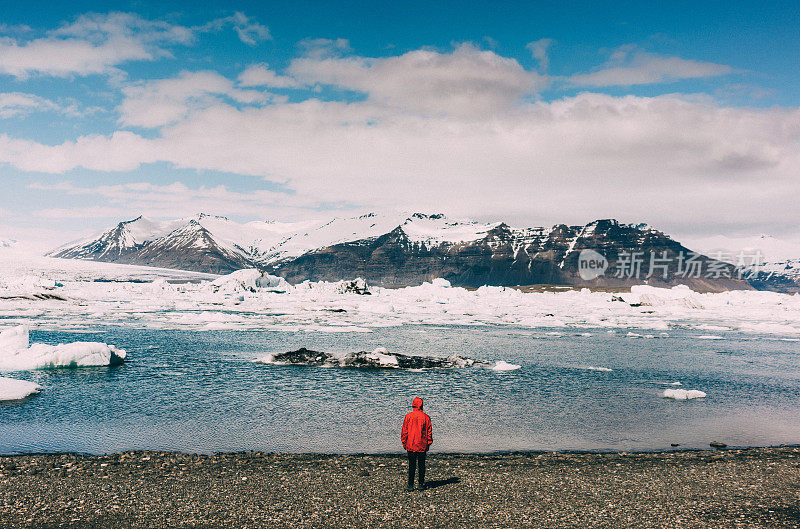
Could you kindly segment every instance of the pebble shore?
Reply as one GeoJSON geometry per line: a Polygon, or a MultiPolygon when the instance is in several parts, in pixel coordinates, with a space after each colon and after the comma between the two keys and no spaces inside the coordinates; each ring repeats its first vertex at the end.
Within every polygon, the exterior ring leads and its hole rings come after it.
{"type": "Polygon", "coordinates": [[[190,527],[194,528],[359,527],[381,528],[522,527],[612,527],[616,528],[707,527],[800,527],[800,448],[765,448],[738,450],[679,451],[652,453],[591,453],[429,454],[427,491],[404,491],[405,456],[399,455],[283,455],[256,453],[202,455],[156,452],[131,452],[99,456],[67,454],[0,456],[0,527],[7,528],[133,528],[190,527]]]}

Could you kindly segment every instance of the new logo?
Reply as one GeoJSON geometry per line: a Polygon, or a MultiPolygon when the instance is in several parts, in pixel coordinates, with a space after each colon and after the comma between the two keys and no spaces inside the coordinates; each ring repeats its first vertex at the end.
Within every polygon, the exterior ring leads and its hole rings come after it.
{"type": "Polygon", "coordinates": [[[595,279],[604,274],[608,267],[608,261],[602,254],[590,249],[585,249],[580,252],[578,260],[579,276],[586,281],[595,279]]]}

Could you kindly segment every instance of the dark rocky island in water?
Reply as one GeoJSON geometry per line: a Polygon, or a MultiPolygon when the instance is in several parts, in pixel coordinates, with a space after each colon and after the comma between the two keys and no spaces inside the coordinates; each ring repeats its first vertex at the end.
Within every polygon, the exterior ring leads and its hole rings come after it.
{"type": "Polygon", "coordinates": [[[476,366],[489,366],[488,362],[464,357],[454,354],[444,358],[425,356],[413,356],[396,353],[388,353],[385,349],[379,348],[371,352],[363,351],[339,355],[332,353],[315,351],[304,348],[298,350],[269,355],[256,361],[260,363],[280,365],[315,366],[353,368],[384,369],[429,369],[433,368],[444,369],[460,368],[476,366]]]}

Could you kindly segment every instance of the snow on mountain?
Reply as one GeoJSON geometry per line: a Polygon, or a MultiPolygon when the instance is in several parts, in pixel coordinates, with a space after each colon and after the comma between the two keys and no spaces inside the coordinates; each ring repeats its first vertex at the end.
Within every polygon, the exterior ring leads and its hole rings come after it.
{"type": "Polygon", "coordinates": [[[244,250],[253,258],[262,259],[277,245],[283,241],[294,236],[299,232],[315,228],[320,224],[316,221],[283,222],[265,221],[254,221],[241,224],[231,221],[227,218],[201,214],[196,217],[198,222],[214,235],[216,239],[244,250]]]}
{"type": "Polygon", "coordinates": [[[784,240],[765,234],[755,236],[741,237],[716,236],[697,239],[690,239],[689,243],[696,249],[708,255],[721,254],[721,258],[735,264],[740,253],[747,255],[759,254],[763,262],[776,262],[800,259],[800,241],[784,240]]]}
{"type": "Polygon", "coordinates": [[[237,245],[216,237],[199,220],[192,218],[185,224],[166,234],[146,243],[135,253],[124,257],[117,262],[125,262],[188,270],[201,270],[213,273],[227,273],[252,266],[252,262],[248,252],[237,245]]]}
{"type": "MultiPolygon", "coordinates": [[[[132,262],[124,255],[142,250],[158,241],[157,246],[163,251],[187,247],[185,240],[187,236],[213,239],[213,244],[206,242],[207,248],[216,245],[224,248],[226,254],[238,254],[240,258],[250,259],[262,265],[296,257],[313,250],[341,243],[378,237],[402,226],[409,240],[429,245],[474,240],[485,235],[488,230],[498,224],[483,224],[466,221],[451,221],[441,214],[427,215],[419,213],[370,213],[358,216],[335,218],[327,222],[301,221],[291,223],[256,221],[240,224],[223,217],[201,213],[192,217],[168,221],[157,221],[143,217],[121,222],[116,226],[92,237],[70,243],[47,254],[54,257],[117,262],[132,262]],[[182,232],[178,230],[195,225],[204,228],[209,235],[199,235],[194,227],[182,232]]],[[[154,251],[145,251],[144,254],[152,258],[154,251]]],[[[196,242],[199,249],[204,243],[196,242]]]]}
{"type": "Polygon", "coordinates": [[[180,220],[168,221],[156,221],[142,216],[133,219],[121,222],[116,226],[97,235],[69,243],[48,253],[48,256],[63,258],[84,259],[103,261],[111,261],[129,252],[140,248],[146,243],[156,238],[165,235],[175,229],[184,221],[180,220]]]}
{"type": "MultiPolygon", "coordinates": [[[[226,218],[202,214],[172,221],[155,221],[142,217],[122,222],[98,236],[51,252],[51,256],[151,266],[222,274],[245,268],[260,268],[285,278],[291,283],[362,278],[383,286],[407,286],[442,277],[461,286],[555,284],[585,284],[586,279],[578,277],[578,256],[583,249],[602,249],[610,264],[626,252],[636,251],[643,255],[666,252],[674,257],[689,250],[661,232],[646,225],[621,224],[614,220],[598,220],[583,226],[556,225],[550,228],[513,228],[502,222],[486,223],[450,219],[441,214],[381,212],[334,219],[324,222],[310,220],[292,223],[259,222],[237,223],[226,218]]],[[[733,276],[733,267],[726,265],[727,275],[721,278],[681,278],[675,275],[678,271],[672,262],[672,277],[663,284],[684,283],[701,290],[720,290],[751,287],[733,276]]],[[[657,278],[632,277],[611,266],[606,275],[588,284],[610,286],[659,282],[657,278]]]]}
{"type": "Polygon", "coordinates": [[[800,292],[800,242],[791,240],[782,240],[766,234],[756,236],[744,237],[734,237],[716,236],[694,241],[695,247],[707,255],[733,264],[742,268],[746,277],[750,278],[752,283],[759,288],[772,289],[788,292],[800,292]]]}
{"type": "Polygon", "coordinates": [[[335,218],[326,223],[298,231],[284,238],[260,258],[261,262],[269,264],[297,257],[314,250],[328,247],[338,244],[362,240],[369,241],[393,231],[397,228],[401,228],[410,241],[428,245],[437,245],[446,242],[459,242],[476,240],[484,236],[493,227],[499,224],[483,224],[467,221],[453,221],[441,214],[428,215],[420,213],[370,213],[354,217],[335,218]]]}

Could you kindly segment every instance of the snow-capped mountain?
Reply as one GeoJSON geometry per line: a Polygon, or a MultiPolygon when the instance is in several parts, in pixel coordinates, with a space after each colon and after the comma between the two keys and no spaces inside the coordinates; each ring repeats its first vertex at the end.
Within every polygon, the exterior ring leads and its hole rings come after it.
{"type": "Polygon", "coordinates": [[[621,286],[644,283],[661,286],[685,284],[698,290],[722,290],[752,287],[737,277],[732,265],[697,255],[698,267],[704,271],[696,277],[680,275],[681,255],[687,257],[692,254],[690,250],[655,229],[618,223],[614,220],[598,220],[583,226],[557,225],[551,228],[533,228],[515,229],[503,223],[489,224],[457,223],[434,230],[435,223],[447,222],[443,216],[414,215],[392,230],[379,236],[342,242],[308,251],[291,259],[270,263],[268,269],[294,283],[305,280],[318,281],[361,277],[383,286],[405,286],[440,277],[460,286],[557,284],[564,285],[621,286]],[[595,277],[587,279],[580,274],[579,259],[582,250],[597,250],[607,261],[607,269],[595,277]],[[648,277],[648,260],[652,255],[659,256],[661,267],[648,277]],[[639,263],[625,268],[625,259],[634,253],[639,263]],[[719,274],[709,278],[705,272],[716,267],[719,274]]]}
{"type": "Polygon", "coordinates": [[[452,243],[475,240],[481,238],[492,228],[499,224],[484,224],[468,221],[453,221],[440,214],[427,215],[419,213],[410,214],[369,214],[346,218],[335,218],[327,222],[297,231],[281,240],[261,255],[259,260],[262,264],[271,265],[299,257],[312,251],[354,241],[375,239],[401,227],[410,241],[423,245],[434,246],[446,243],[452,243]]]}
{"type": "Polygon", "coordinates": [[[686,284],[698,290],[721,290],[753,287],[736,277],[735,267],[699,255],[700,266],[718,263],[716,276],[682,277],[678,256],[692,253],[689,249],[649,226],[621,224],[614,220],[598,220],[583,226],[558,225],[548,228],[513,228],[502,222],[486,223],[450,219],[441,214],[368,213],[364,215],[333,219],[326,222],[305,221],[294,223],[254,222],[239,224],[225,218],[202,214],[172,221],[156,221],[142,217],[123,222],[97,236],[53,251],[50,256],[155,266],[223,274],[241,268],[256,267],[284,277],[291,282],[350,279],[362,277],[375,284],[387,286],[407,286],[442,277],[460,286],[546,284],[620,286],[642,283],[657,285],[686,284]],[[585,279],[578,269],[581,250],[599,251],[607,260],[606,269],[596,277],[585,279]],[[663,260],[657,274],[648,274],[648,258],[656,254],[663,260]],[[624,258],[637,251],[639,264],[624,271],[624,258]]]}
{"type": "Polygon", "coordinates": [[[99,236],[71,243],[55,250],[48,255],[56,257],[82,259],[113,262],[126,254],[134,252],[144,246],[144,244],[160,236],[169,232],[168,225],[177,223],[169,223],[159,222],[140,216],[135,219],[121,222],[116,226],[104,232],[99,236]]]}
{"type": "Polygon", "coordinates": [[[313,250],[351,241],[378,237],[402,225],[414,240],[424,244],[435,244],[447,241],[460,241],[478,237],[493,225],[448,220],[443,215],[401,214],[370,214],[345,218],[335,218],[326,222],[302,221],[293,223],[263,222],[235,223],[226,218],[201,213],[192,217],[168,221],[157,221],[141,216],[129,221],[124,221],[96,236],[71,243],[50,252],[47,256],[136,264],[174,268],[190,266],[189,270],[224,272],[242,268],[238,263],[266,267],[298,257],[313,250]],[[191,263],[188,255],[202,249],[207,256],[216,255],[220,266],[214,269],[200,263],[191,263]],[[223,263],[231,265],[228,270],[223,263]]]}
{"type": "Polygon", "coordinates": [[[263,222],[239,224],[225,218],[201,213],[193,217],[164,221],[158,221],[141,216],[128,221],[124,221],[96,236],[70,243],[50,252],[47,256],[163,267],[215,273],[228,273],[238,269],[254,266],[254,259],[272,247],[288,233],[292,234],[300,225],[263,222]]]}
{"type": "Polygon", "coordinates": [[[740,268],[744,277],[755,287],[762,290],[772,290],[791,293],[800,292],[800,242],[779,239],[770,235],[762,234],[757,236],[745,237],[731,237],[717,236],[693,241],[693,246],[707,255],[733,264],[740,268]]]}

